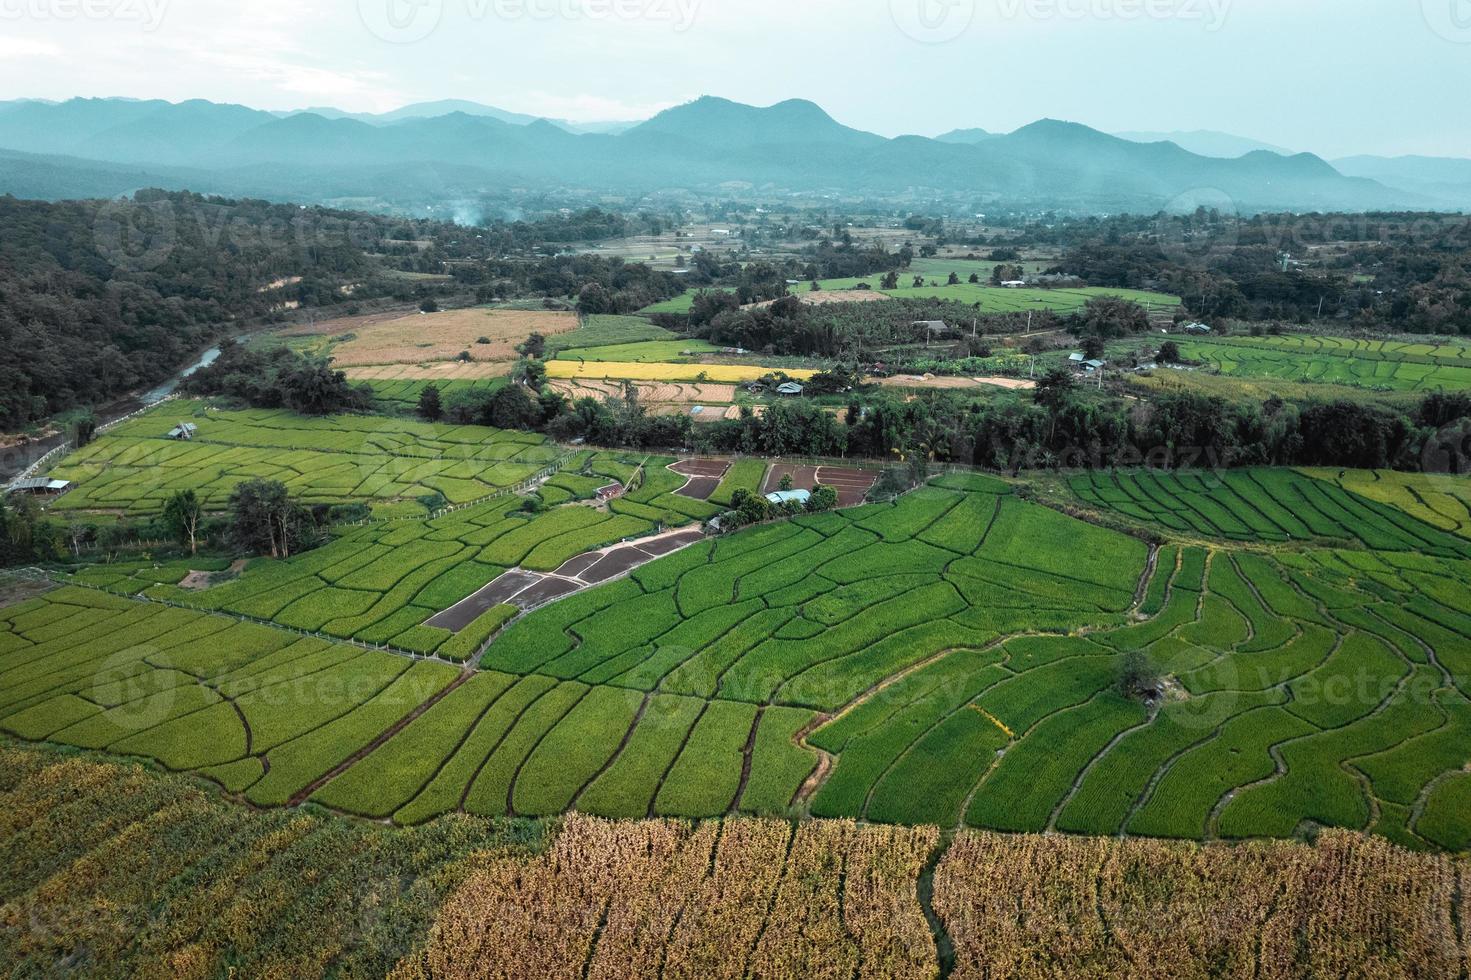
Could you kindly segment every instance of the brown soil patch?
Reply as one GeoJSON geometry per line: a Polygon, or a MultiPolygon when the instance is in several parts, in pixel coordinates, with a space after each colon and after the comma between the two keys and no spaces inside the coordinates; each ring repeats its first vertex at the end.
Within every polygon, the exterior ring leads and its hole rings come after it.
{"type": "MultiPolygon", "coordinates": [[[[835,303],[864,302],[877,302],[887,300],[891,297],[877,290],[828,290],[813,292],[802,287],[793,287],[797,290],[791,294],[805,304],[817,306],[835,303]]],[[[758,308],[771,305],[774,301],[767,301],[750,305],[744,308],[758,308]]]]}
{"type": "Polygon", "coordinates": [[[687,459],[672,465],[668,468],[674,472],[689,478],[687,484],[674,493],[691,499],[708,500],[718,487],[731,466],[730,461],[710,459],[687,459]]]}
{"type": "MultiPolygon", "coordinates": [[[[222,574],[218,572],[198,571],[191,570],[187,576],[179,583],[178,588],[190,591],[200,591],[210,587],[214,576],[222,574]]],[[[232,563],[225,574],[238,575],[243,571],[248,563],[247,559],[241,559],[232,563]]]]}
{"type": "MultiPolygon", "coordinates": [[[[474,361],[511,361],[517,357],[515,348],[533,332],[548,336],[569,332],[578,326],[578,317],[571,313],[474,308],[430,314],[415,314],[387,319],[360,318],[362,322],[346,327],[346,321],[333,321],[339,325],[332,333],[354,333],[354,339],[334,346],[332,354],[339,366],[410,364],[451,360],[467,349],[474,361]],[[480,337],[489,338],[490,344],[477,343],[480,337]]],[[[323,324],[314,333],[321,334],[323,324]]]]}
{"type": "Polygon", "coordinates": [[[777,492],[784,476],[791,476],[794,490],[809,490],[817,484],[833,487],[839,494],[839,507],[849,507],[861,504],[878,477],[878,472],[874,470],[826,466],[818,467],[776,463],[768,469],[762,488],[762,494],[777,492]]]}

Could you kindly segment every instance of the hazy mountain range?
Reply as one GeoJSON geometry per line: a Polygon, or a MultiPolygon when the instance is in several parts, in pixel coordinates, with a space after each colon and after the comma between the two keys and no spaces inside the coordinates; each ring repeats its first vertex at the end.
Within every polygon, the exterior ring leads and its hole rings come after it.
{"type": "Polygon", "coordinates": [[[1445,208],[1471,203],[1471,162],[1356,157],[1337,167],[1310,153],[1287,154],[1223,134],[1134,134],[1131,140],[1073,123],[1043,120],[1006,134],[961,129],[935,139],[913,136],[890,139],[841,125],[814,103],[794,99],[762,109],[708,96],[638,123],[579,124],[534,118],[462,101],[420,104],[377,116],[320,108],[285,114],[197,100],[180,103],[117,99],[0,102],[0,192],[51,198],[120,194],[141,186],[185,187],[201,191],[314,201],[369,199],[399,203],[462,199],[507,186],[647,192],[682,188],[701,193],[797,192],[892,198],[952,196],[962,200],[1095,211],[1142,210],[1233,202],[1240,210],[1293,209],[1445,208]]]}

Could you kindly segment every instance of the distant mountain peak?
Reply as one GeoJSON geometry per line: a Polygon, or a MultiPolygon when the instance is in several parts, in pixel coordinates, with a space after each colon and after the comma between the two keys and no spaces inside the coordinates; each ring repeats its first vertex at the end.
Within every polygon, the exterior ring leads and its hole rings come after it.
{"type": "Polygon", "coordinates": [[[1184,149],[1201,156],[1234,159],[1255,151],[1266,151],[1289,157],[1294,152],[1280,146],[1228,133],[1210,130],[1191,130],[1187,131],[1131,131],[1114,133],[1118,137],[1132,142],[1143,143],[1172,142],[1184,149]]]}
{"type": "Polygon", "coordinates": [[[715,96],[708,95],[661,112],[652,119],[630,130],[629,135],[676,136],[704,143],[729,143],[741,145],[806,142],[875,145],[884,142],[883,137],[842,126],[815,102],[803,99],[789,99],[767,107],[758,107],[715,96]]]}
{"type": "Polygon", "coordinates": [[[981,128],[963,128],[952,130],[935,138],[939,142],[953,144],[972,145],[996,138],[997,135],[981,128]]]}

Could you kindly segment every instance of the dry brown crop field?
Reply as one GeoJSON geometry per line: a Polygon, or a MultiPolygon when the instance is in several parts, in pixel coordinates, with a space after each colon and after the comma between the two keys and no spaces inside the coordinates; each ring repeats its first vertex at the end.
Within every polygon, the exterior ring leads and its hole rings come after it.
{"type": "Polygon", "coordinates": [[[1459,931],[1467,866],[1444,857],[1406,852],[1382,840],[1344,831],[1325,832],[1314,846],[1283,842],[1207,846],[1142,840],[960,834],[936,871],[934,903],[957,952],[953,977],[1028,980],[1035,978],[1125,976],[1139,980],[1214,977],[1278,979],[1331,977],[1382,980],[1465,977],[1467,951],[1459,931]]]}
{"type": "MultiPolygon", "coordinates": [[[[877,302],[886,300],[892,297],[875,290],[835,290],[798,291],[791,294],[806,305],[818,306],[837,303],[866,302],[877,302]]],[[[744,308],[750,309],[770,306],[774,301],[767,301],[750,305],[744,308]]]]}
{"type": "Polygon", "coordinates": [[[613,822],[574,815],[555,821],[497,820],[454,815],[406,830],[300,811],[244,809],[201,780],[50,749],[0,744],[0,849],[8,858],[0,887],[0,976],[240,977],[549,978],[935,978],[1030,980],[1034,978],[1343,978],[1347,980],[1450,980],[1466,976],[1468,949],[1461,930],[1471,871],[1465,860],[1412,852],[1348,831],[1325,832],[1314,845],[1283,842],[1232,845],[963,832],[947,843],[935,829],[753,819],[613,822]]]}
{"type": "MultiPolygon", "coordinates": [[[[651,404],[665,403],[678,404],[729,404],[735,400],[736,386],[732,384],[700,383],[662,383],[648,382],[634,384],[641,402],[651,404]]],[[[620,382],[586,379],[551,381],[550,385],[555,391],[573,399],[588,397],[600,399],[623,397],[623,386],[620,382]]]]}
{"type": "Polygon", "coordinates": [[[443,905],[424,954],[401,965],[395,980],[414,978],[625,977],[705,978],[776,977],[927,977],[938,971],[934,944],[917,897],[918,878],[939,837],[935,829],[863,827],[841,820],[792,825],[784,821],[739,819],[696,825],[667,821],[616,823],[573,815],[569,817],[549,852],[531,863],[515,859],[495,860],[473,876],[443,905]]]}
{"type": "Polygon", "coordinates": [[[515,360],[517,347],[532,333],[551,336],[576,330],[580,320],[571,313],[473,308],[429,314],[413,314],[389,319],[363,318],[353,321],[333,321],[315,326],[311,332],[316,335],[352,335],[352,339],[334,345],[331,352],[339,368],[369,365],[413,364],[452,360],[466,350],[476,362],[515,360]]]}

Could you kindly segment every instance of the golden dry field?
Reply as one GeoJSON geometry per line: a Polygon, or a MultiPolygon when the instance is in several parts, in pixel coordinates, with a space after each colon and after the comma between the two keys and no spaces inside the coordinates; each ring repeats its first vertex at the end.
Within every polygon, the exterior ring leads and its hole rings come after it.
{"type": "Polygon", "coordinates": [[[0,975],[378,977],[412,980],[471,978],[936,978],[944,969],[960,980],[1038,980],[1042,978],[1450,980],[1466,976],[1468,950],[1461,931],[1470,876],[1466,859],[1409,851],[1348,830],[1323,832],[1315,842],[1194,843],[963,831],[947,842],[936,829],[762,819],[608,821],[577,815],[550,821],[507,821],[454,814],[415,828],[395,828],[311,812],[245,809],[195,778],[14,743],[0,746],[0,847],[17,856],[0,897],[0,975]]]}
{"type": "Polygon", "coordinates": [[[580,324],[576,314],[568,313],[473,308],[429,314],[418,313],[386,319],[369,317],[319,324],[311,330],[311,335],[352,335],[352,339],[336,344],[330,351],[338,367],[373,365],[412,364],[452,360],[466,350],[475,362],[512,362],[517,356],[515,348],[532,333],[551,336],[572,331],[580,324]],[[490,343],[478,343],[483,337],[490,343]]]}

